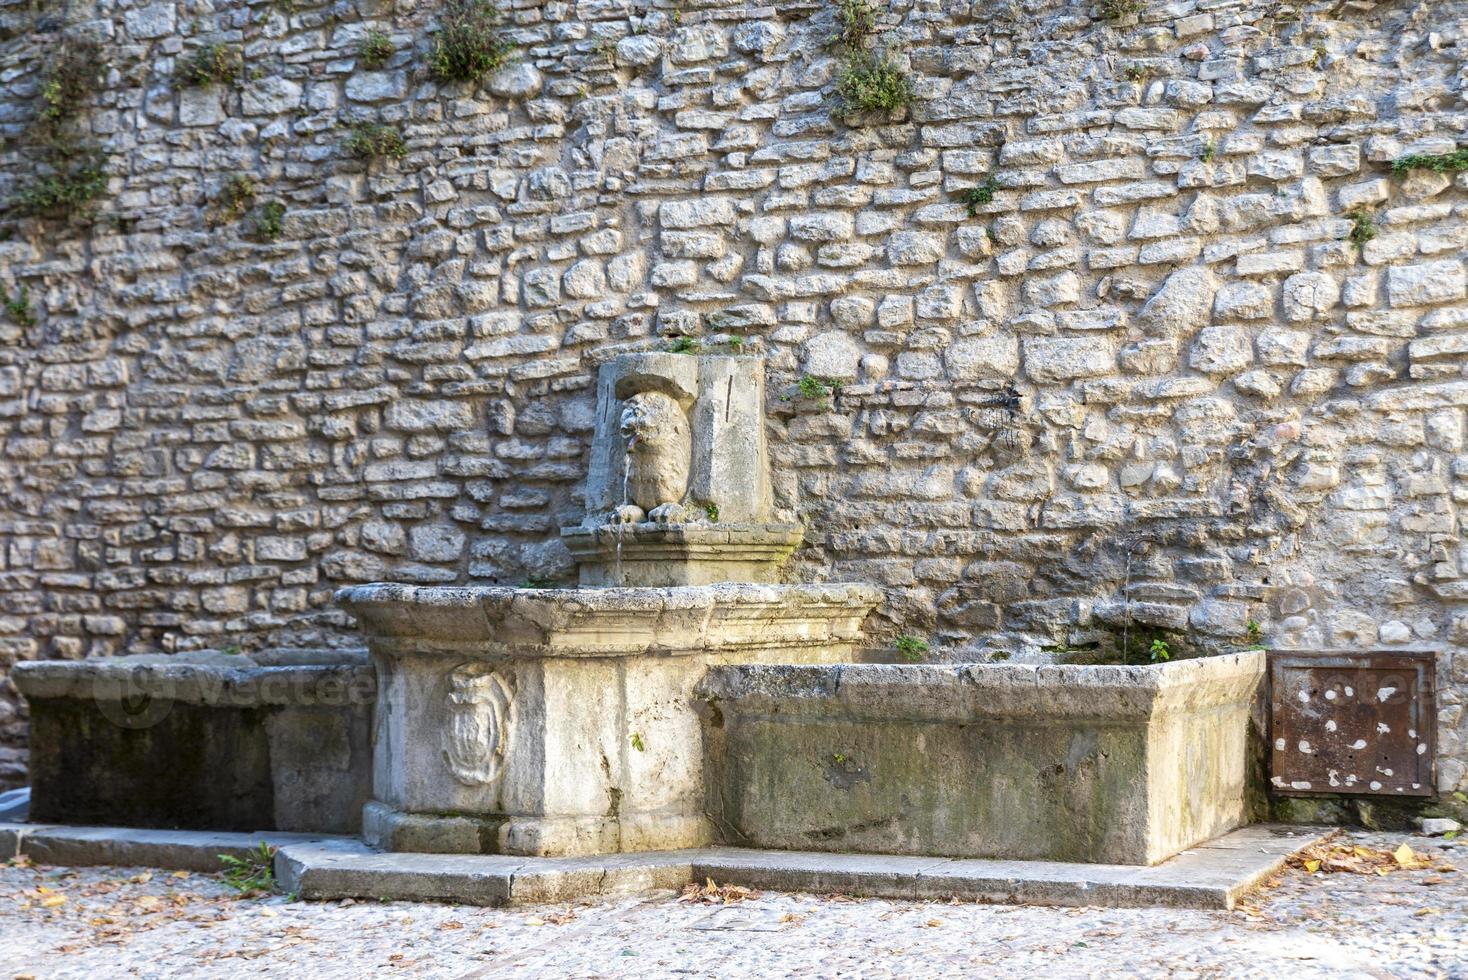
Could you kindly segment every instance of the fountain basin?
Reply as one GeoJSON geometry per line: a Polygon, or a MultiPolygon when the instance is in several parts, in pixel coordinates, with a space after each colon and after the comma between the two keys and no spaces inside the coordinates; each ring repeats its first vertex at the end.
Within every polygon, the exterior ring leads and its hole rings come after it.
{"type": "Polygon", "coordinates": [[[1145,666],[932,665],[722,666],[713,668],[703,684],[709,803],[725,841],[753,847],[1149,865],[1249,822],[1252,791],[1251,716],[1264,688],[1265,654],[1255,652],[1145,666]]]}
{"type": "Polygon", "coordinates": [[[392,850],[563,856],[699,846],[714,838],[704,804],[702,752],[694,689],[709,667],[730,664],[838,662],[851,659],[859,642],[861,624],[882,594],[868,585],[774,585],[724,584],[693,587],[549,590],[375,584],[343,589],[336,597],[360,622],[377,668],[380,691],[374,739],[373,799],[363,810],[363,833],[368,842],[392,850]]]}
{"type": "Polygon", "coordinates": [[[30,708],[32,821],[211,830],[356,833],[370,786],[371,720],[377,685],[365,651],[359,650],[270,650],[244,655],[208,651],[68,661],[39,661],[16,664],[11,676],[30,708]]]}

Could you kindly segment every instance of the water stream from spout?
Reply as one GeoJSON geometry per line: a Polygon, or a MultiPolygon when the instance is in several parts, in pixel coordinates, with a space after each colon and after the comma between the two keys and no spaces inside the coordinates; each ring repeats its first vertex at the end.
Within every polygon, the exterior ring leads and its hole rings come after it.
{"type": "MultiPolygon", "coordinates": [[[[626,527],[620,507],[615,518],[616,534],[612,580],[614,586],[624,586],[622,570],[622,548],[626,527]]],[[[635,437],[630,439],[624,450],[624,476],[622,484],[622,494],[621,507],[625,508],[629,503],[629,493],[631,458],[632,449],[636,441],[635,437]]]]}

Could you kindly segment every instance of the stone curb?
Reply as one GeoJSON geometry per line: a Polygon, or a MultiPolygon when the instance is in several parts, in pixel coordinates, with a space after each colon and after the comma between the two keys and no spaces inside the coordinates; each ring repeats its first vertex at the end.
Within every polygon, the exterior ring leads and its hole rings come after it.
{"type": "Polygon", "coordinates": [[[377,852],[353,838],[266,832],[255,834],[15,824],[0,824],[0,848],[6,856],[24,853],[39,863],[67,865],[144,865],[173,870],[218,871],[218,854],[243,855],[264,840],[278,847],[275,872],[281,889],[308,900],[369,899],[452,902],[488,906],[541,904],[676,888],[705,878],[762,889],[916,900],[952,899],[1007,904],[1130,908],[1161,907],[1230,910],[1239,898],[1281,867],[1291,854],[1335,832],[1331,829],[1258,825],[1237,830],[1152,867],[712,848],[575,858],[537,858],[494,855],[453,855],[377,852]]]}
{"type": "Polygon", "coordinates": [[[332,838],[322,835],[272,831],[248,833],[237,832],[74,826],[0,822],[0,859],[24,854],[38,864],[84,866],[89,865],[154,867],[159,869],[216,872],[221,870],[220,854],[244,857],[263,841],[277,847],[315,842],[332,838]]]}

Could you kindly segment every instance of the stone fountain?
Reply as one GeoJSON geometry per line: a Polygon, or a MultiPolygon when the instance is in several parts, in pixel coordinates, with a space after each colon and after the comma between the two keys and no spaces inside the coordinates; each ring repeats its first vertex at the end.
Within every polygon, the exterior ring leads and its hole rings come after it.
{"type": "Polygon", "coordinates": [[[696,689],[710,668],[723,665],[840,663],[854,658],[865,618],[881,597],[878,589],[862,584],[778,585],[780,565],[802,541],[799,526],[774,522],[765,442],[763,362],[754,357],[627,354],[601,366],[585,523],[561,533],[579,565],[580,588],[560,590],[374,584],[345,589],[337,597],[357,618],[368,639],[379,681],[372,798],[363,811],[363,836],[389,850],[565,856],[698,846],[717,839],[715,820],[706,813],[703,753],[696,689]]]}
{"type": "Polygon", "coordinates": [[[21,664],[13,675],[33,707],[36,814],[62,822],[118,818],[142,826],[354,831],[382,850],[565,857],[688,848],[717,843],[779,849],[1149,865],[1231,830],[1256,814],[1264,656],[1259,651],[1144,666],[857,663],[863,622],[882,595],[866,584],[780,585],[780,565],[801,542],[801,527],[774,521],[765,439],[762,361],[754,357],[625,354],[601,367],[585,522],[561,533],[579,564],[580,587],[561,590],[371,584],[338,593],[365,632],[373,664],[326,665],[320,652],[276,660],[228,656],[21,664]],[[344,700],[336,690],[350,679],[359,691],[344,700]]]}

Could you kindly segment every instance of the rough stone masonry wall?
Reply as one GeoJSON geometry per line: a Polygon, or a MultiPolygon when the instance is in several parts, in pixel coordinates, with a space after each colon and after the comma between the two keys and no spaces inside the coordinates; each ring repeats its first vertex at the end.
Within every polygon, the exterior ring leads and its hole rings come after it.
{"type": "MultiPolygon", "coordinates": [[[[26,285],[37,322],[0,322],[0,660],[144,650],[355,642],[332,589],[364,580],[509,583],[570,576],[556,528],[579,521],[598,359],[687,335],[767,353],[778,503],[810,528],[794,576],[875,581],[889,592],[877,633],[931,636],[941,658],[1021,655],[1160,632],[1174,643],[1237,647],[1255,619],[1271,646],[1442,647],[1440,786],[1465,787],[1468,560],[1459,513],[1468,496],[1467,174],[1389,171],[1393,159],[1468,144],[1468,1],[1149,0],[1117,21],[1082,0],[906,2],[881,7],[879,39],[915,83],[916,103],[894,117],[833,120],[832,7],[591,0],[516,3],[509,15],[519,60],[482,87],[433,84],[422,71],[434,3],[96,2],[61,12],[13,2],[0,13],[0,195],[30,175],[25,139],[44,55],[61,30],[92,32],[112,67],[85,120],[109,151],[110,185],[93,222],[6,220],[0,278],[13,298],[26,285]],[[239,84],[189,88],[175,82],[184,57],[211,41],[239,46],[247,69],[239,84]],[[286,208],[279,239],[263,240],[217,202],[235,173],[286,208]],[[408,155],[367,165],[344,151],[345,125],[364,119],[398,127],[408,155]],[[388,32],[397,51],[380,71],[358,65],[358,42],[373,27],[388,32]],[[798,394],[802,372],[844,383],[834,400],[798,394]],[[993,177],[998,190],[971,215],[960,193],[993,177]],[[1357,248],[1351,212],[1368,215],[1380,235],[1357,248]]],[[[22,776],[24,717],[12,690],[0,703],[4,780],[22,776]]]]}

